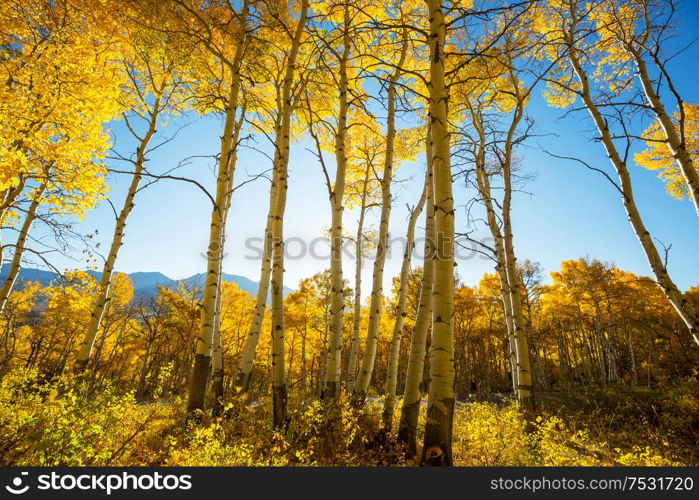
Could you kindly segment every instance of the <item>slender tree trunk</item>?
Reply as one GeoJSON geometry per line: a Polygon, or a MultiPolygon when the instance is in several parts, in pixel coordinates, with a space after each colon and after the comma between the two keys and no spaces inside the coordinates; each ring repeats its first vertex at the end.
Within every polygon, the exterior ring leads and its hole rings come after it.
{"type": "MultiPolygon", "coordinates": [[[[222,271],[222,259],[219,259],[219,278],[215,309],[211,365],[212,370],[211,377],[211,383],[213,395],[213,400],[212,415],[217,416],[221,415],[223,409],[224,387],[224,377],[223,348],[221,330],[222,290],[222,281],[221,277],[222,271]]],[[[220,246],[222,254],[225,246],[225,229],[222,235],[222,240],[220,246]]]]}
{"type": "Polygon", "coordinates": [[[627,326],[626,330],[627,344],[628,344],[632,374],[632,385],[636,387],[639,383],[639,379],[638,372],[635,355],[635,351],[633,345],[631,333],[627,326]]]}
{"type": "Polygon", "coordinates": [[[395,135],[395,85],[393,81],[389,86],[388,97],[388,129],[386,139],[386,148],[385,161],[382,182],[382,203],[377,250],[373,265],[372,290],[370,299],[369,318],[365,346],[360,370],[353,391],[352,398],[355,404],[363,404],[372,377],[376,356],[383,297],[383,274],[386,256],[388,249],[388,233],[392,199],[391,188],[393,165],[393,147],[395,135]]]}
{"type": "MultiPolygon", "coordinates": [[[[228,179],[224,204],[224,209],[222,218],[224,225],[221,231],[219,246],[218,278],[214,318],[212,350],[212,384],[214,405],[212,409],[213,416],[219,416],[223,412],[224,402],[224,380],[225,376],[224,369],[223,348],[221,328],[221,313],[223,304],[222,287],[223,260],[226,238],[225,222],[227,221],[232,200],[233,188],[233,174],[228,179]]],[[[240,117],[235,126],[232,144],[237,145],[245,117],[245,106],[243,106],[240,117]]],[[[232,161],[234,165],[237,158],[237,152],[234,152],[232,161]]]]}
{"type": "MultiPolygon", "coordinates": [[[[236,380],[236,392],[240,394],[248,391],[254,364],[254,359],[261,332],[269,290],[270,279],[272,270],[271,266],[272,246],[272,227],[274,220],[274,214],[278,181],[278,152],[275,148],[273,175],[269,193],[269,202],[268,213],[264,237],[260,276],[254,311],[241,355],[236,380]]],[[[279,130],[281,114],[279,113],[275,129],[279,130]]]]}
{"type": "Polygon", "coordinates": [[[145,383],[149,365],[149,358],[151,343],[149,342],[148,346],[144,354],[140,371],[139,376],[139,380],[136,393],[136,401],[143,401],[145,398],[145,383]]]}
{"type": "Polygon", "coordinates": [[[226,114],[219,159],[215,200],[211,215],[211,221],[207,259],[207,270],[200,316],[199,334],[197,339],[196,350],[188,394],[188,414],[192,415],[198,410],[203,410],[210,366],[216,299],[220,277],[218,266],[222,253],[219,247],[225,222],[223,215],[226,204],[227,189],[234,175],[236,146],[234,138],[241,80],[240,71],[245,45],[249,7],[248,0],[244,0],[241,15],[241,28],[242,37],[238,42],[233,63],[234,71],[232,77],[226,110],[226,114]]]}
{"type": "Polygon", "coordinates": [[[99,330],[106,305],[109,299],[109,293],[112,281],[114,269],[118,254],[123,242],[124,233],[128,218],[135,204],[134,200],[139,187],[145,162],[145,155],[151,139],[156,131],[157,120],[160,110],[160,96],[157,96],[150,115],[149,128],[141,140],[136,152],[136,159],[134,171],[128,191],[121,210],[117,218],[109,253],[102,269],[102,273],[92,308],[90,320],[78,353],[75,363],[75,373],[83,373],[88,363],[96,336],[99,330]]]}
{"type": "Polygon", "coordinates": [[[0,313],[4,311],[20,270],[22,258],[25,250],[26,241],[32,226],[36,218],[38,208],[41,202],[41,199],[46,189],[46,185],[42,184],[34,195],[31,203],[26,213],[24,221],[20,228],[8,274],[0,291],[0,313]]]}
{"type": "Polygon", "coordinates": [[[406,245],[401,268],[395,320],[389,351],[383,415],[383,426],[388,432],[392,428],[396,391],[398,378],[400,351],[404,322],[407,313],[406,306],[409,285],[408,281],[412,254],[414,247],[414,237],[416,222],[423,209],[427,195],[428,186],[425,185],[418,203],[412,211],[409,218],[406,239],[406,245]]]}
{"type": "Polygon", "coordinates": [[[475,164],[476,168],[476,179],[479,193],[486,209],[486,220],[495,244],[496,271],[499,281],[505,320],[508,336],[508,349],[512,383],[514,392],[518,395],[518,369],[514,320],[514,316],[506,267],[506,255],[504,243],[494,206],[489,176],[486,170],[485,156],[486,139],[480,112],[472,108],[470,110],[473,125],[477,132],[479,141],[475,164]]]}
{"type": "Polygon", "coordinates": [[[635,201],[630,174],[615,145],[606,121],[602,115],[592,97],[589,80],[579,61],[573,38],[575,28],[573,24],[567,40],[570,62],[581,85],[581,95],[587,109],[596,125],[607,154],[619,177],[622,200],[630,223],[641,245],[658,285],[686,325],[694,341],[699,345],[699,316],[691,303],[684,297],[670,277],[664,261],[661,256],[650,234],[646,228],[635,201]]]}
{"type": "Polygon", "coordinates": [[[363,355],[361,369],[353,390],[353,399],[356,404],[363,404],[372,377],[378,344],[378,338],[382,312],[383,290],[383,276],[386,256],[389,245],[389,226],[392,201],[391,186],[393,177],[396,129],[395,124],[396,100],[396,87],[407,53],[407,40],[404,36],[401,56],[395,70],[389,81],[387,93],[387,128],[384,165],[381,184],[382,198],[378,245],[373,267],[372,290],[370,299],[369,318],[365,347],[363,355]]]}
{"type": "Polygon", "coordinates": [[[426,352],[426,341],[431,319],[433,297],[432,292],[434,271],[435,237],[434,205],[432,163],[432,141],[428,131],[426,143],[426,199],[425,234],[423,250],[423,270],[415,322],[411,336],[409,357],[406,369],[406,378],[398,434],[399,441],[404,444],[407,452],[413,457],[417,452],[417,426],[420,408],[421,396],[420,386],[422,382],[426,352]]]}
{"type": "Polygon", "coordinates": [[[343,203],[345,184],[347,159],[345,149],[346,143],[348,101],[348,60],[350,56],[350,35],[349,31],[350,23],[349,6],[345,5],[344,14],[342,43],[343,47],[339,62],[339,105],[335,143],[336,170],[335,181],[330,197],[332,212],[330,237],[331,241],[331,260],[330,264],[331,278],[331,294],[330,333],[328,341],[328,350],[322,395],[322,399],[330,399],[338,397],[340,393],[342,344],[344,315],[344,285],[342,265],[342,253],[343,203]]]}
{"type": "Polygon", "coordinates": [[[361,316],[361,273],[363,261],[363,236],[367,196],[370,165],[371,164],[367,163],[361,199],[360,211],[356,235],[355,248],[355,278],[352,338],[348,363],[346,389],[348,392],[353,390],[356,377],[356,373],[359,348],[361,316]]]}
{"type": "Polygon", "coordinates": [[[303,396],[305,397],[307,389],[307,365],[306,367],[307,359],[306,349],[307,331],[307,325],[304,325],[304,332],[302,337],[301,352],[301,387],[303,396]]]}
{"type": "Polygon", "coordinates": [[[283,293],[284,258],[283,225],[288,183],[288,169],[292,107],[292,88],[296,66],[296,61],[306,22],[308,7],[308,0],[302,0],[300,17],[296,27],[287,64],[282,93],[281,123],[275,138],[275,149],[279,157],[278,176],[278,184],[276,190],[275,208],[272,227],[273,251],[271,284],[272,292],[272,353],[271,358],[272,368],[273,424],[275,428],[286,426],[287,420],[287,384],[285,374],[284,316],[283,293]]]}
{"type": "Polygon", "coordinates": [[[527,418],[531,421],[534,415],[535,409],[534,391],[529,348],[525,321],[522,304],[522,298],[526,292],[519,275],[514,248],[511,218],[512,176],[511,170],[512,150],[512,137],[522,115],[522,108],[519,104],[505,144],[505,160],[502,165],[503,173],[504,196],[503,200],[502,213],[505,253],[506,272],[512,308],[517,365],[517,394],[519,402],[527,418]]]}

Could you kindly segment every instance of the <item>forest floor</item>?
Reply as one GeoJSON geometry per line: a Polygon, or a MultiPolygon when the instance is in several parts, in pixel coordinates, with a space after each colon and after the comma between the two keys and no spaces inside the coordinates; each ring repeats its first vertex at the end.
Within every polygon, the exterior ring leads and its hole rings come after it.
{"type": "MultiPolygon", "coordinates": [[[[132,392],[124,393],[110,386],[99,390],[68,380],[45,384],[30,372],[5,376],[0,383],[0,465],[291,465],[408,466],[417,464],[417,459],[408,457],[396,441],[395,431],[400,417],[400,398],[396,403],[392,432],[387,437],[381,426],[382,398],[373,394],[361,410],[354,409],[343,398],[331,408],[306,395],[290,393],[289,425],[283,430],[272,430],[270,398],[252,393],[226,403],[223,416],[216,419],[207,414],[198,425],[185,425],[185,404],[181,397],[161,397],[145,404],[136,402],[132,392]]],[[[538,417],[528,427],[510,393],[491,393],[460,396],[454,411],[453,454],[455,465],[493,466],[498,465],[699,465],[699,389],[696,380],[681,379],[653,388],[624,386],[568,386],[538,393],[538,417]]],[[[421,437],[425,411],[421,412],[417,436],[421,437]]]]}

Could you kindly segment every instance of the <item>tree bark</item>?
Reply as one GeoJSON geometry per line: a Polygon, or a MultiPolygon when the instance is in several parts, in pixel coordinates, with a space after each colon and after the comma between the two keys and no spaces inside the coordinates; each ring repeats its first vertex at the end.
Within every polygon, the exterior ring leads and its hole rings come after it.
{"type": "MultiPolygon", "coordinates": [[[[638,71],[637,75],[642,87],[647,103],[655,115],[658,123],[666,139],[666,144],[669,152],[674,159],[681,172],[689,192],[689,196],[693,203],[696,211],[699,216],[699,172],[694,164],[690,153],[687,149],[685,137],[680,134],[660,99],[653,82],[650,77],[646,63],[638,50],[632,47],[628,47],[628,51],[635,63],[638,71]]],[[[683,109],[678,111],[683,114],[683,109]]]]}
{"type": "Polygon", "coordinates": [[[279,157],[278,174],[278,183],[276,191],[275,208],[272,227],[273,249],[271,286],[272,290],[272,353],[271,357],[272,371],[273,417],[273,427],[278,428],[285,426],[287,422],[287,384],[285,374],[284,316],[283,293],[284,258],[283,225],[288,183],[288,168],[291,126],[292,102],[292,88],[296,66],[296,61],[306,22],[308,7],[308,0],[302,0],[300,17],[297,24],[288,58],[282,93],[281,123],[275,138],[275,149],[279,157]]]}
{"type": "Polygon", "coordinates": [[[450,163],[450,134],[448,128],[448,98],[445,77],[445,52],[446,24],[442,9],[441,0],[427,0],[430,25],[429,49],[430,53],[429,115],[433,145],[433,172],[436,248],[433,291],[433,317],[432,340],[430,348],[430,373],[429,398],[422,455],[422,465],[452,465],[452,429],[455,398],[454,389],[454,362],[453,351],[454,329],[453,319],[454,307],[454,209],[450,163]]]}
{"type": "MultiPolygon", "coordinates": [[[[386,256],[389,244],[388,235],[392,200],[391,187],[393,175],[394,151],[395,138],[396,134],[395,119],[396,83],[400,75],[400,69],[397,69],[391,77],[388,88],[388,102],[387,125],[385,157],[381,186],[382,192],[382,201],[377,250],[373,265],[372,290],[370,299],[369,318],[364,352],[360,371],[353,390],[352,400],[356,404],[363,404],[372,377],[378,344],[378,338],[382,307],[383,293],[383,276],[386,256]]],[[[404,42],[401,58],[397,68],[402,67],[408,44],[404,42]]]]}
{"type": "MultiPolygon", "coordinates": [[[[278,181],[278,152],[275,148],[274,166],[269,194],[269,203],[267,220],[265,229],[259,282],[254,311],[241,355],[236,378],[236,393],[241,394],[247,392],[250,384],[256,351],[259,340],[264,319],[272,270],[271,261],[273,243],[272,228],[274,221],[274,214],[278,181]]],[[[280,126],[279,120],[277,120],[276,129],[280,126]]],[[[278,117],[281,118],[281,112],[278,117]]]]}
{"type": "Polygon", "coordinates": [[[363,262],[363,252],[364,226],[369,176],[370,165],[367,161],[367,166],[365,174],[361,198],[360,211],[355,243],[355,276],[354,299],[353,321],[352,330],[352,338],[348,363],[346,389],[348,392],[353,390],[356,377],[357,363],[359,350],[361,315],[361,273],[363,262]]]}

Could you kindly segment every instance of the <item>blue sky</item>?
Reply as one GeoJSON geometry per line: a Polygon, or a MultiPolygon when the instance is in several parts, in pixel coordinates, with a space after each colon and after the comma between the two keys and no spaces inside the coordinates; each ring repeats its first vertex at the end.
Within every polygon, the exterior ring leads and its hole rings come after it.
{"type": "MultiPolygon", "coordinates": [[[[541,149],[564,155],[581,157],[594,166],[612,171],[601,145],[592,142],[591,124],[586,113],[577,113],[563,120],[561,111],[548,108],[537,93],[528,111],[536,118],[538,134],[556,134],[532,139],[519,153],[523,158],[523,170],[534,177],[514,199],[513,218],[516,251],[520,260],[527,258],[541,263],[547,272],[558,269],[560,260],[590,256],[639,274],[649,275],[648,265],[626,219],[619,195],[602,176],[576,164],[550,158],[541,149]]],[[[159,271],[174,279],[205,271],[206,262],[201,254],[206,250],[210,217],[210,201],[192,185],[164,179],[140,192],[127,226],[125,239],[116,268],[122,272],[159,271]]],[[[672,244],[669,270],[681,290],[699,283],[699,220],[690,202],[671,199],[654,173],[635,166],[631,169],[638,203],[651,234],[667,245],[672,244]]],[[[323,235],[330,221],[329,203],[322,173],[315,157],[304,149],[310,145],[303,142],[292,146],[285,235],[308,242],[323,235]]],[[[259,280],[259,261],[245,257],[254,253],[246,247],[246,240],[261,237],[265,223],[269,182],[259,179],[235,191],[227,230],[228,238],[223,271],[259,280]]],[[[216,154],[222,124],[219,117],[193,118],[173,141],[154,152],[148,166],[154,172],[166,171],[187,156],[216,154]]],[[[396,186],[390,232],[396,237],[405,234],[408,214],[405,204],[415,205],[420,193],[425,160],[420,157],[416,163],[402,165],[396,177],[409,180],[396,186]]],[[[699,103],[695,65],[699,52],[697,44],[675,60],[671,70],[685,100],[699,103]]],[[[108,247],[114,224],[111,208],[104,202],[76,226],[83,234],[99,228],[103,251],[108,247]]],[[[285,284],[293,288],[299,280],[329,266],[328,260],[310,257],[286,262],[285,284]]],[[[267,157],[251,149],[243,149],[239,156],[236,185],[271,166],[267,157]]],[[[458,272],[464,284],[475,285],[484,272],[492,272],[492,262],[478,256],[459,261],[458,272]]],[[[687,1],[682,19],[680,44],[699,34],[699,5],[687,1]]],[[[177,173],[197,179],[213,190],[214,174],[210,160],[198,160],[177,173]]],[[[467,220],[463,206],[475,194],[457,181],[455,192],[458,207],[456,231],[463,231],[467,220]]],[[[123,176],[110,178],[110,199],[119,208],[129,179],[123,176]]],[[[397,246],[386,263],[386,283],[399,272],[401,251],[397,246]]],[[[120,122],[112,125],[120,151],[127,152],[132,146],[120,122]]],[[[60,267],[84,267],[84,263],[56,256],[52,259],[60,267]]],[[[346,231],[353,232],[358,214],[345,211],[346,231]]],[[[371,282],[371,264],[364,265],[364,283],[371,282]]],[[[297,254],[300,247],[297,239],[287,245],[290,253],[297,254]]],[[[353,278],[353,261],[346,260],[346,278],[353,278]]],[[[175,124],[163,130],[164,136],[173,133],[175,124]]],[[[369,217],[375,225],[379,211],[373,211],[369,217]]],[[[256,147],[270,149],[260,137],[256,147]]]]}

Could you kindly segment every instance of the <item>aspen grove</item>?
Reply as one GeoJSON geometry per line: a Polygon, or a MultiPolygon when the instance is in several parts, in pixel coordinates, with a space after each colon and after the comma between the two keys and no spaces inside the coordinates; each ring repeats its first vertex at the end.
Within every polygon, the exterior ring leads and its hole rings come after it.
{"type": "Polygon", "coordinates": [[[699,286],[683,286],[697,262],[696,252],[687,270],[673,264],[674,248],[657,235],[660,218],[697,248],[699,199],[699,104],[673,59],[695,48],[682,42],[684,3],[672,0],[112,0],[6,0],[0,3],[0,263],[0,465],[698,465],[699,455],[699,286]],[[574,207],[584,220],[598,196],[618,216],[644,267],[635,273],[580,250],[547,270],[535,259],[564,239],[544,241],[524,230],[523,200],[531,183],[546,182],[547,169],[531,176],[531,156],[593,179],[579,190],[589,206],[574,207]],[[193,236],[149,194],[167,186],[198,215],[198,278],[136,286],[146,273],[120,273],[140,216],[177,225],[173,248],[193,236]],[[317,189],[323,199],[303,208],[323,215],[325,223],[310,230],[329,244],[320,266],[297,281],[288,277],[299,263],[286,252],[290,217],[298,217],[298,191],[317,189]],[[245,265],[254,290],[224,272],[244,251],[232,242],[250,229],[259,237],[259,258],[245,265]],[[216,146],[206,151],[180,137],[196,128],[214,133],[216,146]],[[489,268],[474,279],[460,251],[466,246],[489,268]],[[253,186],[260,194],[252,207],[235,201],[253,186]],[[684,209],[682,223],[648,203],[684,209]],[[561,127],[549,117],[577,122],[584,133],[561,127]],[[96,209],[112,218],[99,227],[91,223],[96,209]],[[251,228],[247,220],[254,211],[264,223],[251,228]],[[391,255],[392,241],[400,235],[403,247],[391,255]],[[304,178],[301,162],[318,174],[304,178]],[[650,172],[654,185],[637,180],[650,172]]]}

